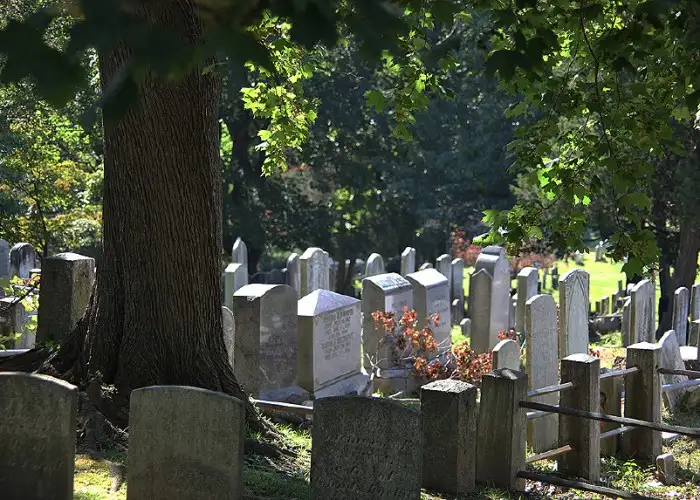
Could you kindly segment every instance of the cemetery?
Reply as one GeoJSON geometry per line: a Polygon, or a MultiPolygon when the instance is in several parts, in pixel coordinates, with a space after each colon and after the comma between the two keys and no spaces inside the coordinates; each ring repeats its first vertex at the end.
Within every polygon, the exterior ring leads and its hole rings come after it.
{"type": "Polygon", "coordinates": [[[700,9],[694,1],[518,0],[5,0],[0,3],[0,500],[392,500],[659,499],[700,500],[700,118],[700,9]]]}

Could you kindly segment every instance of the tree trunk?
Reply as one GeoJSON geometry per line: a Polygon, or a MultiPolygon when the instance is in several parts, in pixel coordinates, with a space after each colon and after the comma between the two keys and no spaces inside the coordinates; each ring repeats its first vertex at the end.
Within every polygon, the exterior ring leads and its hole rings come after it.
{"type": "MultiPolygon", "coordinates": [[[[81,327],[61,348],[61,366],[72,371],[74,379],[84,382],[99,374],[105,384],[113,384],[123,396],[140,387],[158,384],[190,385],[227,393],[245,401],[249,427],[259,428],[259,417],[235,378],[227,359],[222,330],[220,295],[221,221],[221,193],[217,115],[220,82],[211,76],[201,75],[201,68],[173,85],[147,77],[140,88],[138,104],[129,108],[118,122],[104,122],[105,161],[103,219],[103,256],[89,308],[81,327]]],[[[201,39],[202,29],[191,2],[183,0],[144,3],[140,13],[153,24],[172,28],[191,44],[201,39]]],[[[104,90],[131,56],[129,49],[123,46],[100,57],[101,80],[104,90]]]]}
{"type": "Polygon", "coordinates": [[[683,286],[691,289],[695,281],[698,267],[698,256],[700,249],[700,231],[695,230],[692,222],[685,220],[681,222],[678,253],[675,264],[674,269],[673,281],[675,289],[683,286]]]}

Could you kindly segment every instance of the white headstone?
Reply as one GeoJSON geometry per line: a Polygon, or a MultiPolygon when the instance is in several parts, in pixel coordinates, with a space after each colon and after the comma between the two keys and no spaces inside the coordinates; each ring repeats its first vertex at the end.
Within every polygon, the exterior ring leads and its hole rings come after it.
{"type": "Polygon", "coordinates": [[[372,253],[368,258],[366,263],[365,272],[365,277],[369,277],[381,274],[384,274],[385,271],[383,258],[380,254],[376,253],[372,253]]]}
{"type": "Polygon", "coordinates": [[[36,262],[36,254],[34,248],[28,243],[17,243],[10,249],[10,257],[11,275],[26,279],[30,278],[30,271],[35,268],[36,262]]]}
{"type": "Polygon", "coordinates": [[[464,270],[465,266],[464,261],[460,258],[454,258],[451,263],[452,273],[451,284],[452,296],[452,300],[459,299],[462,304],[464,304],[464,270]]]}
{"type": "Polygon", "coordinates": [[[231,263],[226,268],[224,272],[224,305],[232,310],[233,296],[236,291],[248,284],[248,274],[247,265],[240,263],[231,263]]]}
{"type": "Polygon", "coordinates": [[[517,297],[516,320],[515,325],[516,331],[520,333],[524,332],[525,316],[525,303],[538,292],[538,272],[536,268],[532,267],[525,267],[518,273],[517,280],[517,297]]]}
{"type": "Polygon", "coordinates": [[[413,289],[413,300],[414,308],[417,314],[418,328],[426,327],[427,318],[437,314],[439,325],[429,324],[435,339],[438,344],[440,352],[449,352],[451,345],[450,335],[451,331],[451,308],[449,283],[446,277],[435,269],[428,269],[407,275],[406,279],[410,282],[413,289]]]}
{"type": "Polygon", "coordinates": [[[405,276],[416,271],[416,252],[415,248],[410,247],[406,247],[401,255],[401,275],[405,276]]]}
{"type": "Polygon", "coordinates": [[[434,267],[432,263],[428,262],[425,262],[420,266],[419,270],[423,270],[432,268],[434,267]]]}
{"type": "MultiPolygon", "coordinates": [[[[677,335],[673,330],[669,330],[663,335],[658,344],[661,348],[661,368],[676,370],[684,370],[685,366],[677,339],[677,335]]],[[[669,411],[674,412],[678,401],[686,391],[685,389],[668,390],[663,392],[663,400],[669,411]]],[[[663,385],[681,382],[688,380],[688,376],[660,374],[662,386],[663,385]]]]}
{"type": "MultiPolygon", "coordinates": [[[[525,331],[527,344],[526,353],[526,366],[529,388],[531,390],[557,384],[558,380],[557,323],[557,308],[552,295],[539,294],[526,301],[525,331]]],[[[528,441],[536,453],[556,448],[558,440],[558,417],[555,413],[547,416],[528,422],[528,441]]],[[[558,404],[558,392],[531,399],[537,402],[554,405],[558,404]]]]}
{"type": "Polygon", "coordinates": [[[234,354],[235,344],[235,321],[232,310],[225,306],[222,306],[222,321],[224,340],[225,345],[229,362],[232,368],[234,367],[235,353],[234,354]]]}
{"type": "Polygon", "coordinates": [[[10,274],[10,249],[9,244],[5,239],[0,239],[0,278],[4,277],[8,277],[10,274]]]}
{"type": "Polygon", "coordinates": [[[559,281],[559,303],[560,307],[559,316],[560,327],[559,352],[559,358],[562,359],[572,354],[584,353],[588,355],[588,346],[589,338],[588,334],[589,298],[589,273],[580,269],[574,269],[565,274],[559,281]]]}
{"type": "Polygon", "coordinates": [[[311,247],[306,250],[300,258],[301,298],[318,289],[329,289],[329,276],[328,253],[321,249],[316,247],[311,247]]]}
{"type": "Polygon", "coordinates": [[[437,258],[436,263],[436,269],[448,279],[449,286],[451,287],[452,275],[452,257],[448,254],[442,254],[437,258]]]}
{"type": "Polygon", "coordinates": [[[677,337],[679,346],[687,344],[687,337],[690,291],[685,287],[679,287],[674,294],[673,308],[672,325],[677,337]]]}
{"type": "Polygon", "coordinates": [[[243,240],[239,236],[235,241],[232,250],[232,263],[236,263],[243,264],[247,270],[248,266],[248,253],[247,246],[243,240]]]}
{"type": "Polygon", "coordinates": [[[286,284],[293,288],[297,293],[298,297],[302,296],[301,295],[301,283],[300,266],[299,255],[296,253],[291,253],[287,260],[286,273],[286,284]]]}
{"type": "Polygon", "coordinates": [[[501,369],[520,370],[520,348],[517,342],[509,339],[503,339],[494,348],[492,354],[492,366],[494,370],[501,369]]]}
{"type": "Polygon", "coordinates": [[[489,319],[489,344],[485,349],[492,349],[498,341],[499,332],[508,330],[510,294],[510,273],[509,264],[503,248],[498,246],[490,246],[483,249],[476,261],[475,272],[486,271],[492,279],[491,284],[489,319]]]}
{"type": "Polygon", "coordinates": [[[645,279],[636,284],[631,291],[630,326],[630,344],[645,342],[653,342],[654,336],[652,329],[653,320],[652,301],[653,303],[652,284],[650,280],[645,279]]]}
{"type": "Polygon", "coordinates": [[[491,313],[490,309],[491,307],[492,276],[484,269],[472,273],[470,278],[469,307],[469,311],[471,322],[471,349],[479,354],[487,351],[493,347],[498,343],[498,331],[494,335],[490,327],[491,313]]]}

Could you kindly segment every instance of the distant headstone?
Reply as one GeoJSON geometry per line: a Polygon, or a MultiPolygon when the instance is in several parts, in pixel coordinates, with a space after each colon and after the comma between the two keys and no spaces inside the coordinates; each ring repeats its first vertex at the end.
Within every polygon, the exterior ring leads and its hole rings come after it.
{"type": "Polygon", "coordinates": [[[232,250],[232,263],[236,263],[244,265],[247,274],[248,270],[248,253],[247,246],[243,240],[239,236],[235,241],[232,250]]]}
{"type": "Polygon", "coordinates": [[[5,297],[0,299],[0,337],[13,340],[5,340],[2,342],[6,348],[15,349],[34,348],[36,341],[36,331],[29,330],[28,325],[30,317],[27,311],[22,303],[17,303],[15,297],[5,297]]]}
{"type": "Polygon", "coordinates": [[[460,299],[453,299],[451,307],[451,320],[452,324],[458,324],[462,321],[464,314],[464,308],[463,304],[460,299]]]}
{"type": "Polygon", "coordinates": [[[665,453],[656,457],[656,468],[658,480],[663,484],[667,486],[677,485],[677,479],[674,455],[671,453],[665,453]]]}
{"type": "Polygon", "coordinates": [[[37,338],[39,342],[62,341],[76,326],[85,313],[92,292],[95,279],[95,259],[72,253],[62,253],[44,259],[41,277],[41,288],[38,318],[37,338]]]}
{"type": "Polygon", "coordinates": [[[465,318],[461,320],[460,325],[461,332],[465,339],[470,339],[471,337],[471,325],[472,323],[470,318],[465,318]]]}
{"type": "Polygon", "coordinates": [[[605,253],[605,247],[603,243],[604,242],[600,242],[596,245],[595,250],[595,261],[597,262],[601,262],[605,261],[604,257],[605,253]]]}
{"type": "Polygon", "coordinates": [[[297,348],[298,344],[297,313],[297,297],[295,291],[287,285],[274,285],[250,284],[239,289],[233,296],[233,312],[236,322],[236,329],[234,355],[234,371],[237,380],[248,393],[255,397],[264,392],[297,385],[297,348]]]}
{"type": "Polygon", "coordinates": [[[520,370],[520,347],[517,342],[509,339],[503,339],[494,348],[492,352],[492,366],[494,370],[501,369],[520,370]]]}
{"type": "Polygon", "coordinates": [[[451,289],[452,273],[452,257],[448,254],[442,254],[437,258],[436,263],[436,268],[441,274],[447,278],[448,282],[448,285],[451,289]]]}
{"type": "Polygon", "coordinates": [[[6,372],[0,374],[0,497],[4,500],[73,500],[73,493],[77,405],[77,388],[64,381],[45,376],[22,373],[6,372]]]}
{"type": "MultiPolygon", "coordinates": [[[[557,319],[557,308],[552,296],[541,294],[531,298],[526,304],[526,318],[525,329],[527,346],[526,351],[526,368],[528,376],[528,389],[532,390],[558,384],[557,319]]],[[[558,417],[555,413],[528,422],[528,441],[536,453],[556,448],[558,439],[558,417]]],[[[554,405],[558,404],[558,393],[553,393],[533,398],[533,401],[554,405]]]]}
{"type": "Polygon", "coordinates": [[[287,260],[286,284],[293,288],[297,293],[298,296],[301,297],[301,286],[300,263],[300,256],[296,253],[291,253],[287,260]]]}
{"type": "MultiPolygon", "coordinates": [[[[673,330],[668,330],[659,341],[659,345],[661,348],[661,368],[676,370],[685,370],[685,365],[681,355],[680,347],[678,343],[677,336],[673,330]]],[[[663,391],[663,400],[669,411],[673,412],[679,400],[685,393],[686,389],[676,389],[663,391]]],[[[679,383],[688,380],[688,376],[660,374],[662,385],[679,383]]]]}
{"type": "Polygon", "coordinates": [[[245,426],[245,407],[241,401],[228,395],[199,388],[178,386],[153,386],[135,390],[131,393],[129,420],[128,484],[127,499],[171,500],[176,498],[238,500],[243,498],[243,469],[245,426]]]}
{"type": "Polygon", "coordinates": [[[23,279],[28,279],[30,276],[30,271],[36,267],[36,254],[34,248],[28,243],[17,243],[10,249],[10,256],[11,276],[17,276],[23,279]]]}
{"type": "Polygon", "coordinates": [[[10,266],[10,249],[9,244],[5,239],[0,239],[0,278],[10,276],[11,269],[10,266]]]}
{"type": "Polygon", "coordinates": [[[517,310],[517,305],[518,297],[515,293],[510,299],[509,306],[508,329],[515,329],[517,310]]]}
{"type": "Polygon", "coordinates": [[[537,294],[538,276],[538,272],[536,268],[532,267],[525,267],[518,273],[517,280],[517,301],[515,330],[520,333],[524,332],[525,318],[525,304],[530,298],[537,294]]]}
{"type": "Polygon", "coordinates": [[[269,271],[267,277],[267,284],[286,284],[286,274],[284,270],[276,268],[269,271]]]}
{"type": "Polygon", "coordinates": [[[232,312],[227,306],[222,306],[222,321],[224,340],[225,345],[229,362],[232,368],[234,367],[235,339],[235,320],[232,312]]]}
{"type": "Polygon", "coordinates": [[[224,305],[231,309],[233,302],[233,296],[237,290],[248,284],[248,270],[246,265],[241,263],[231,263],[224,269],[224,305]]]}
{"type": "Polygon", "coordinates": [[[316,401],[314,405],[312,436],[313,444],[311,455],[311,500],[344,500],[371,499],[375,500],[420,499],[422,462],[421,413],[396,402],[380,398],[342,397],[332,397],[316,401]]]}
{"type": "Polygon", "coordinates": [[[588,339],[589,291],[589,273],[580,269],[574,269],[565,274],[559,281],[560,290],[559,301],[559,321],[560,325],[559,358],[562,359],[572,354],[583,353],[588,355],[588,339]]]}
{"type": "Polygon", "coordinates": [[[471,331],[471,348],[477,353],[482,353],[487,351],[498,342],[498,333],[493,334],[490,325],[491,314],[490,312],[491,304],[492,276],[484,269],[472,273],[470,278],[469,307],[471,331]]]}
{"type": "Polygon", "coordinates": [[[489,317],[489,344],[483,351],[493,348],[498,341],[498,333],[508,330],[509,316],[510,288],[510,275],[509,264],[503,248],[498,246],[487,246],[478,256],[475,267],[475,274],[484,269],[492,279],[491,283],[489,317]]]}
{"type": "Polygon", "coordinates": [[[700,319],[700,283],[698,284],[694,284],[691,289],[690,310],[690,322],[700,319]]]}
{"type": "Polygon", "coordinates": [[[336,290],[336,278],[339,266],[337,262],[331,258],[329,258],[329,290],[334,291],[336,290]]]}
{"type": "Polygon", "coordinates": [[[460,258],[453,259],[451,264],[452,272],[451,286],[452,294],[452,299],[459,299],[463,305],[465,298],[464,291],[464,272],[465,266],[464,261],[460,258]]]}
{"type": "Polygon", "coordinates": [[[304,297],[315,290],[320,289],[329,289],[329,276],[328,253],[321,249],[316,247],[311,247],[306,250],[300,258],[300,274],[301,290],[300,297],[304,297]]]}
{"type": "Polygon", "coordinates": [[[366,262],[365,273],[365,277],[369,277],[381,274],[385,274],[383,257],[377,253],[372,253],[368,258],[366,262]]]}
{"type": "Polygon", "coordinates": [[[618,280],[618,292],[623,296],[625,296],[625,291],[622,280],[618,280]]]}
{"type": "Polygon", "coordinates": [[[622,313],[622,339],[623,347],[626,347],[634,343],[631,340],[631,297],[626,297],[623,304],[622,313]]]}
{"type": "Polygon", "coordinates": [[[631,326],[630,333],[630,344],[645,342],[653,342],[654,338],[654,333],[652,329],[653,322],[652,301],[653,303],[652,285],[650,280],[645,279],[636,284],[631,291],[631,298],[630,321],[631,326]]]}
{"type": "Polygon", "coordinates": [[[425,262],[420,266],[419,270],[422,270],[434,268],[433,264],[429,262],[425,262]]]}
{"type": "Polygon", "coordinates": [[[395,313],[397,324],[402,316],[404,307],[413,309],[413,292],[411,284],[407,279],[395,273],[389,273],[362,279],[362,303],[363,323],[362,332],[364,357],[364,367],[369,371],[375,361],[379,368],[388,368],[396,363],[393,346],[386,344],[378,351],[382,339],[386,336],[386,332],[380,327],[376,327],[371,314],[377,311],[395,313]]]}
{"type": "Polygon", "coordinates": [[[410,247],[406,247],[401,255],[401,275],[405,276],[416,271],[416,252],[415,248],[410,247]]]}
{"type": "Polygon", "coordinates": [[[610,297],[608,296],[603,296],[601,300],[601,311],[603,315],[607,315],[610,314],[610,297]]]}
{"type": "Polygon", "coordinates": [[[427,318],[437,314],[438,325],[430,324],[433,335],[438,344],[440,352],[449,352],[451,345],[450,335],[451,331],[451,308],[449,280],[436,269],[428,269],[409,274],[405,277],[411,284],[413,291],[413,305],[417,314],[418,328],[422,330],[427,324],[427,318]]]}
{"type": "Polygon", "coordinates": [[[674,293],[672,325],[677,337],[679,346],[687,344],[687,338],[690,292],[687,287],[679,287],[674,293]]]}
{"type": "MultiPolygon", "coordinates": [[[[346,379],[360,375],[362,371],[361,344],[361,302],[357,299],[326,290],[317,290],[298,301],[299,330],[298,377],[300,386],[311,393],[315,393],[336,383],[336,385],[346,379]]],[[[367,377],[364,376],[363,384],[367,384],[367,377]]]]}

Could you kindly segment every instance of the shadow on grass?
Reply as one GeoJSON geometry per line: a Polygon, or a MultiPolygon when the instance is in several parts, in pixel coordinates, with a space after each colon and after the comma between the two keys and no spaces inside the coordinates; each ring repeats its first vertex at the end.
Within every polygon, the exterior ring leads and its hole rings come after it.
{"type": "Polygon", "coordinates": [[[307,500],[310,496],[310,486],[308,480],[303,474],[289,473],[256,467],[246,466],[244,469],[244,480],[245,484],[244,497],[248,500],[307,500]]]}

